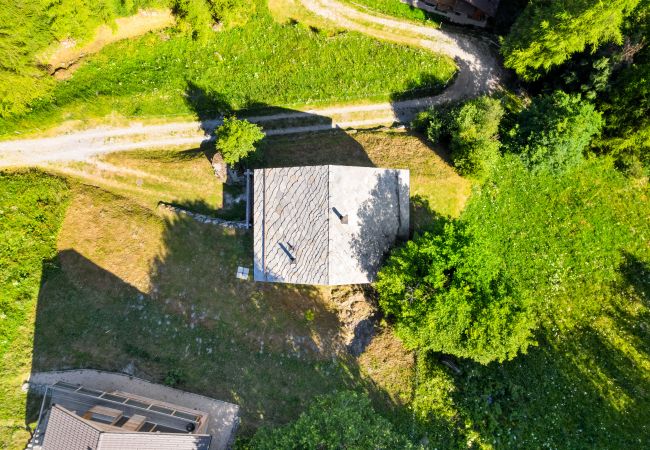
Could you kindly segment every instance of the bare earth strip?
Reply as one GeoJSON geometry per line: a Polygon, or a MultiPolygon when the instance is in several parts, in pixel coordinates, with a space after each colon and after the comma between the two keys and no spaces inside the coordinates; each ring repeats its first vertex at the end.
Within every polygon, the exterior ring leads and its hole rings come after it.
{"type": "MultiPolygon", "coordinates": [[[[251,117],[247,119],[263,126],[268,136],[320,131],[335,128],[363,128],[409,122],[416,112],[434,105],[475,96],[492,91],[498,87],[502,74],[494,53],[488,42],[472,36],[456,34],[386,17],[366,13],[334,0],[300,0],[305,8],[318,17],[339,27],[361,32],[379,39],[412,45],[453,57],[460,70],[452,85],[439,95],[410,100],[325,108],[251,117]]],[[[36,165],[50,161],[65,161],[84,160],[99,154],[117,151],[178,146],[194,146],[213,138],[212,133],[221,120],[216,119],[203,122],[193,121],[151,125],[135,123],[125,127],[113,127],[97,128],[48,138],[7,141],[0,142],[0,167],[36,165]]]]}

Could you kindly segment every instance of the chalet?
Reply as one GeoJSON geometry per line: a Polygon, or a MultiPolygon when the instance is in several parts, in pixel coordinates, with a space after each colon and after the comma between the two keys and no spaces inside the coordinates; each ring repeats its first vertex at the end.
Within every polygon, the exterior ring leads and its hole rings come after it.
{"type": "Polygon", "coordinates": [[[409,171],[405,170],[326,165],[316,166],[258,169],[254,171],[254,281],[325,285],[358,284],[372,282],[386,253],[398,238],[407,239],[409,230],[409,171]]]}
{"type": "Polygon", "coordinates": [[[467,24],[479,26],[485,26],[488,18],[496,15],[500,0],[400,0],[403,2],[417,8],[444,16],[450,21],[462,24],[467,24]]]}
{"type": "MultiPolygon", "coordinates": [[[[218,413],[217,422],[209,413],[190,407],[116,390],[104,391],[95,386],[91,387],[60,381],[46,387],[36,432],[27,448],[35,450],[153,450],[167,449],[184,450],[224,450],[231,443],[238,406],[202,397],[202,403],[218,413]]],[[[164,386],[153,385],[163,394],[171,389],[164,386]]],[[[181,393],[188,399],[195,394],[181,393]]]]}

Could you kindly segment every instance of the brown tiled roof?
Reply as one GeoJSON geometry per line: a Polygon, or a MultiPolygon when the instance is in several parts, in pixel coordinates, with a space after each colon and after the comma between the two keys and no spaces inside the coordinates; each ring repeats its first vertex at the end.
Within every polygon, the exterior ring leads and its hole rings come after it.
{"type": "Polygon", "coordinates": [[[51,409],[43,444],[43,450],[98,450],[101,431],[66,409],[57,405],[53,405],[51,409]]]}

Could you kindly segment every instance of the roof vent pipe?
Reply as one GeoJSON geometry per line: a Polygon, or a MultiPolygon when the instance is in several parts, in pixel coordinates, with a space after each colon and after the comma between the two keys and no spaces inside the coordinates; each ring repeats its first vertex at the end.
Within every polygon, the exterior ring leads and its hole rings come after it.
{"type": "Polygon", "coordinates": [[[348,215],[343,215],[334,207],[332,209],[334,213],[339,219],[342,224],[348,224],[348,215]]]}

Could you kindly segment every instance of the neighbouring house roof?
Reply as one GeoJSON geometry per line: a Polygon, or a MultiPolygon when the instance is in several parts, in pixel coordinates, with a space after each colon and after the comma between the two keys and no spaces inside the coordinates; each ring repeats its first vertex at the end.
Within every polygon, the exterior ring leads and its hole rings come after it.
{"type": "Polygon", "coordinates": [[[210,436],[189,434],[105,431],[100,424],[96,424],[79,416],[63,407],[55,404],[51,408],[43,444],[43,450],[126,450],[130,449],[147,450],[208,450],[210,445],[210,436]]]}
{"type": "Polygon", "coordinates": [[[409,170],[325,165],[314,166],[262,169],[254,170],[254,280],[261,281],[324,285],[356,284],[372,282],[384,256],[397,238],[407,238],[409,227],[409,170]]]}
{"type": "Polygon", "coordinates": [[[495,16],[500,2],[500,0],[463,0],[481,10],[487,15],[493,17],[495,16]]]}

